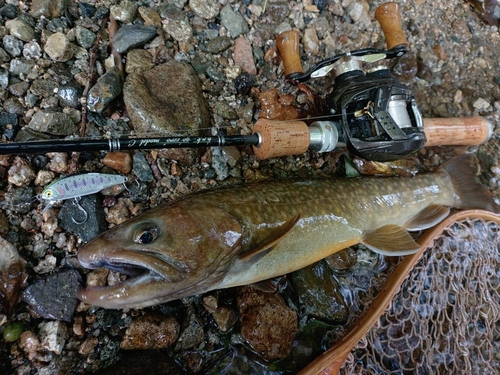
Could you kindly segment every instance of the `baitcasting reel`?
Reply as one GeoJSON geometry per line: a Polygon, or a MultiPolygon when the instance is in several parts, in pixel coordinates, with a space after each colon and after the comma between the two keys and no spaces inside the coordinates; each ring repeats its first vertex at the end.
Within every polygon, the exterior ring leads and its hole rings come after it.
{"type": "Polygon", "coordinates": [[[383,66],[377,66],[365,72],[362,67],[362,63],[373,63],[402,56],[407,50],[407,41],[402,33],[397,3],[387,3],[377,9],[376,16],[385,33],[389,49],[387,50],[368,48],[345,53],[327,59],[314,66],[307,73],[302,73],[299,57],[294,56],[298,48],[290,47],[295,43],[293,31],[282,34],[278,37],[277,43],[285,65],[285,74],[287,79],[300,82],[323,76],[333,71],[335,75],[334,89],[327,99],[331,114],[339,116],[340,120],[330,121],[332,132],[338,131],[338,138],[346,143],[348,150],[354,154],[369,160],[386,161],[400,159],[422,148],[426,142],[422,117],[418,109],[411,91],[392,76],[390,70],[383,66]]]}

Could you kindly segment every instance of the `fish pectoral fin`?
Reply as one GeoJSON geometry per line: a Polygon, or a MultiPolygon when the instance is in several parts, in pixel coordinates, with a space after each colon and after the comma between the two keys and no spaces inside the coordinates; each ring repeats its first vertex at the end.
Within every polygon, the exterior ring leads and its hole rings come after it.
{"type": "Polygon", "coordinates": [[[404,227],[409,231],[417,231],[427,229],[437,224],[443,220],[448,216],[450,212],[450,208],[440,205],[434,204],[429,206],[423,210],[418,214],[409,222],[404,227]]]}
{"type": "Polygon", "coordinates": [[[362,243],[374,252],[389,256],[400,256],[412,254],[418,252],[421,248],[408,233],[406,229],[397,225],[390,224],[381,227],[372,232],[366,234],[362,243]]]}
{"type": "Polygon", "coordinates": [[[277,285],[276,278],[274,279],[269,279],[261,281],[251,284],[254,288],[266,293],[276,293],[277,289],[277,285]]]}
{"type": "Polygon", "coordinates": [[[301,215],[299,214],[287,221],[279,227],[274,230],[266,237],[261,241],[251,250],[240,256],[240,261],[246,262],[247,261],[252,260],[252,262],[256,262],[275,247],[280,240],[289,233],[298,221],[301,215]]]}

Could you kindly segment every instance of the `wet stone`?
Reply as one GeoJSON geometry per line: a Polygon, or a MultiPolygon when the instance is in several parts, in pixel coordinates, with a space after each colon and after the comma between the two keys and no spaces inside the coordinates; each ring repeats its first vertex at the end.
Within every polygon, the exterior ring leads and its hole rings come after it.
{"type": "Polygon", "coordinates": [[[96,194],[80,197],[77,205],[74,199],[66,200],[59,212],[58,218],[60,225],[64,230],[72,232],[79,236],[83,242],[88,242],[107,229],[107,225],[102,205],[96,194]]]}
{"type": "Polygon", "coordinates": [[[120,346],[122,349],[133,350],[164,349],[176,342],[179,336],[180,326],[176,319],[170,316],[154,315],[146,315],[133,320],[131,325],[126,331],[120,346]]]}
{"type": "Polygon", "coordinates": [[[84,2],[80,1],[78,4],[78,8],[80,13],[82,17],[86,17],[89,18],[93,17],[96,11],[96,7],[93,5],[86,2],[84,2]]]}
{"type": "Polygon", "coordinates": [[[22,53],[23,46],[23,42],[14,36],[12,35],[7,35],[3,37],[3,47],[7,53],[9,53],[11,56],[16,57],[20,56],[22,53]]]}
{"type": "Polygon", "coordinates": [[[46,319],[52,319],[70,322],[72,321],[77,304],[78,304],[77,291],[81,286],[82,281],[79,272],[75,270],[65,270],[50,275],[43,279],[38,280],[26,288],[22,295],[22,300],[29,305],[36,314],[46,319]]]}
{"type": "Polygon", "coordinates": [[[63,85],[65,86],[60,86],[57,92],[57,95],[60,101],[63,106],[68,106],[74,108],[80,107],[80,98],[82,94],[83,90],[79,87],[72,85],[63,85]]]}
{"type": "Polygon", "coordinates": [[[94,43],[96,39],[96,34],[89,30],[85,28],[78,25],[77,25],[75,29],[75,34],[78,44],[84,48],[88,49],[93,47],[94,43]]]}
{"type": "Polygon", "coordinates": [[[162,18],[162,23],[164,31],[168,33],[171,37],[180,42],[186,42],[192,37],[193,31],[190,25],[183,12],[173,4],[165,4],[160,7],[160,15],[162,18]]]}
{"type": "Polygon", "coordinates": [[[102,160],[103,164],[118,171],[123,174],[127,174],[131,171],[132,167],[132,158],[128,152],[108,152],[102,160]]]}
{"type": "Polygon", "coordinates": [[[305,307],[305,313],[311,317],[331,323],[342,324],[347,320],[348,314],[348,309],[339,291],[339,287],[334,283],[329,270],[323,262],[320,262],[304,268],[291,274],[291,282],[294,289],[305,307]]]}
{"type": "Polygon", "coordinates": [[[24,159],[17,156],[8,171],[8,179],[9,183],[18,186],[25,186],[35,179],[36,175],[30,164],[24,159]]]}
{"type": "Polygon", "coordinates": [[[5,192],[5,208],[12,210],[21,214],[25,214],[29,212],[32,208],[34,206],[34,202],[33,198],[34,194],[33,188],[25,186],[22,187],[9,189],[9,191],[5,192]]]}
{"type": "Polygon", "coordinates": [[[222,52],[228,48],[233,44],[232,39],[226,36],[219,36],[209,41],[208,40],[206,47],[206,51],[210,53],[216,54],[222,52]]]}
{"type": "Polygon", "coordinates": [[[94,375],[141,375],[145,374],[166,375],[180,375],[184,373],[174,359],[167,355],[163,351],[149,350],[139,350],[135,351],[128,351],[121,361],[106,368],[104,368],[94,373],[94,375]]]}
{"type": "Polygon", "coordinates": [[[67,114],[61,112],[57,112],[43,111],[41,110],[37,112],[33,116],[29,124],[27,125],[30,129],[41,132],[56,135],[70,135],[76,133],[78,129],[71,119],[67,114]]]}
{"type": "Polygon", "coordinates": [[[130,49],[142,46],[154,38],[157,34],[155,26],[133,25],[123,25],[114,35],[112,41],[113,46],[118,53],[124,53],[130,49]]]}
{"type": "Polygon", "coordinates": [[[139,180],[147,182],[153,181],[154,179],[152,171],[144,155],[140,152],[136,152],[133,157],[133,171],[139,180]]]}
{"type": "Polygon", "coordinates": [[[247,24],[245,20],[241,14],[234,11],[229,3],[222,8],[220,12],[221,22],[222,25],[227,28],[232,38],[237,38],[239,35],[248,33],[249,29],[247,24]]]}
{"type": "Polygon", "coordinates": [[[33,28],[24,22],[19,20],[10,20],[6,22],[5,21],[5,25],[10,34],[23,41],[28,42],[34,39],[34,32],[33,28]]]}
{"type": "Polygon", "coordinates": [[[133,49],[128,52],[127,57],[126,67],[125,69],[128,74],[133,73],[145,71],[152,69],[154,66],[153,59],[151,54],[145,50],[141,49],[133,49]]]}
{"type": "Polygon", "coordinates": [[[293,339],[297,330],[297,314],[287,306],[279,295],[259,291],[245,285],[240,291],[237,298],[237,302],[240,313],[241,333],[242,337],[247,341],[258,354],[262,356],[268,361],[272,361],[284,358],[289,354],[292,344],[293,339]]]}
{"type": "Polygon", "coordinates": [[[122,83],[123,85],[122,77],[118,68],[114,67],[99,79],[89,92],[87,100],[87,106],[90,111],[101,113],[122,91],[122,83]]]}
{"type": "Polygon", "coordinates": [[[200,128],[206,128],[210,126],[210,115],[206,100],[203,94],[200,80],[194,69],[188,64],[173,61],[161,65],[147,71],[128,75],[123,90],[124,100],[135,131],[139,133],[146,133],[150,132],[169,135],[188,132],[198,134],[200,128]]]}
{"type": "Polygon", "coordinates": [[[39,329],[39,335],[41,346],[48,350],[60,355],[63,349],[69,334],[68,330],[65,324],[60,321],[41,322],[38,327],[39,329]]]}

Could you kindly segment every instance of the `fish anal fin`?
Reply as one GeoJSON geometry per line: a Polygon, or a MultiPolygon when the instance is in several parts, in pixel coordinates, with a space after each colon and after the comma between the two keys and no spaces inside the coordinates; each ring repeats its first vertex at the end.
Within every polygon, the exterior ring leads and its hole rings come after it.
{"type": "Polygon", "coordinates": [[[448,216],[450,212],[450,208],[440,205],[434,204],[429,206],[423,210],[418,214],[409,222],[404,227],[409,231],[417,231],[427,229],[437,224],[443,220],[448,216]]]}
{"type": "Polygon", "coordinates": [[[362,243],[373,251],[384,255],[393,256],[400,256],[412,254],[419,251],[420,247],[408,233],[406,229],[400,226],[392,224],[389,224],[381,227],[371,232],[366,234],[362,243]]]}
{"type": "Polygon", "coordinates": [[[288,234],[299,220],[301,215],[299,213],[298,215],[290,219],[274,230],[260,242],[251,250],[240,256],[240,260],[245,262],[251,259],[253,261],[257,261],[266,254],[273,249],[281,239],[288,234]]]}

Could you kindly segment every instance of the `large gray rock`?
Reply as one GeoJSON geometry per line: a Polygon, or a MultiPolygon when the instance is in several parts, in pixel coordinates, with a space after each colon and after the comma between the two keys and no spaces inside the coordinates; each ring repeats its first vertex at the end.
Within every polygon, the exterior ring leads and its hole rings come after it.
{"type": "Polygon", "coordinates": [[[157,133],[169,135],[189,132],[195,134],[202,128],[210,127],[210,114],[206,100],[203,95],[200,81],[194,69],[188,64],[172,61],[156,67],[147,71],[131,74],[127,77],[123,90],[124,100],[135,131],[139,133],[157,133]]]}

